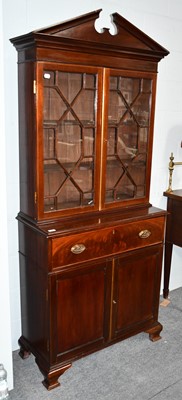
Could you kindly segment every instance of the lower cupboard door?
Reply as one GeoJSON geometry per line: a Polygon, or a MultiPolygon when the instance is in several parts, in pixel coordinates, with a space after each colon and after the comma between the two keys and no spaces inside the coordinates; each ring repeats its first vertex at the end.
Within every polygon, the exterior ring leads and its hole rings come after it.
{"type": "Polygon", "coordinates": [[[108,336],[108,314],[110,294],[109,284],[111,272],[111,267],[110,263],[103,262],[103,263],[85,267],[77,270],[58,274],[56,277],[51,277],[52,317],[52,337],[53,355],[62,361],[81,356],[92,351],[92,349],[96,349],[103,346],[103,343],[108,336]]]}
{"type": "Polygon", "coordinates": [[[137,251],[116,259],[113,298],[113,325],[112,330],[114,339],[121,336],[126,337],[146,329],[157,321],[158,315],[159,302],[162,256],[162,246],[159,245],[137,251]]]}

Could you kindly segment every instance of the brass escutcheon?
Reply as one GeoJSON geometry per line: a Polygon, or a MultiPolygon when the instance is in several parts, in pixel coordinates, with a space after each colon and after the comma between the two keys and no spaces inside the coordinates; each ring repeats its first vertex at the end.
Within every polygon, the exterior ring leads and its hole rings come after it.
{"type": "Polygon", "coordinates": [[[86,248],[84,244],[75,244],[75,245],[71,247],[71,252],[75,254],[79,254],[83,252],[86,248]]]}
{"type": "Polygon", "coordinates": [[[150,231],[146,229],[147,230],[144,230],[140,231],[138,235],[139,235],[139,237],[143,239],[148,238],[151,234],[151,232],[150,231]]]}

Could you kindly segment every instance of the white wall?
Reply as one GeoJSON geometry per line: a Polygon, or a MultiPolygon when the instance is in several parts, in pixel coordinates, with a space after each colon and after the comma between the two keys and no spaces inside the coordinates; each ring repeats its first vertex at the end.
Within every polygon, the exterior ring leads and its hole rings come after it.
{"type": "MultiPolygon", "coordinates": [[[[7,151],[6,181],[8,193],[8,241],[9,247],[8,252],[10,276],[11,319],[12,335],[12,350],[18,349],[17,341],[21,333],[20,312],[19,279],[18,254],[17,223],[15,217],[19,211],[18,172],[18,134],[17,85],[17,68],[16,64],[17,56],[16,51],[10,43],[9,38],[55,23],[101,8],[103,9],[100,20],[100,27],[109,26],[110,22],[109,15],[114,12],[118,12],[170,51],[170,55],[160,62],[157,92],[154,145],[150,201],[156,206],[166,209],[166,200],[163,196],[163,192],[168,186],[168,160],[172,150],[176,161],[182,160],[182,150],[180,146],[182,138],[182,48],[182,0],[111,0],[78,0],[74,2],[70,0],[65,1],[57,0],[48,1],[44,0],[17,0],[13,2],[9,0],[0,0],[3,2],[4,42],[5,100],[5,128],[2,132],[6,140],[7,151]]],[[[182,270],[181,265],[182,249],[174,246],[170,287],[172,289],[182,286],[182,270]]],[[[182,167],[176,167],[173,180],[173,185],[176,189],[182,187],[182,167]]]]}
{"type": "Polygon", "coordinates": [[[7,207],[6,184],[6,167],[5,144],[5,137],[4,114],[4,82],[3,53],[3,42],[2,5],[2,1],[0,1],[0,38],[1,36],[0,45],[0,117],[0,166],[1,164],[0,183],[1,192],[0,201],[0,273],[0,363],[3,363],[6,370],[8,374],[8,385],[10,390],[13,386],[12,363],[11,340],[11,332],[10,309],[9,277],[8,251],[7,228],[7,207]]]}

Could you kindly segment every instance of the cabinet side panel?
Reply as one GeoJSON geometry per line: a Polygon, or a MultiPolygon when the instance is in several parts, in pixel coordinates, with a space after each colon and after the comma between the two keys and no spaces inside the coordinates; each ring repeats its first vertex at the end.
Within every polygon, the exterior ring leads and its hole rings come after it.
{"type": "Polygon", "coordinates": [[[47,289],[46,256],[46,243],[43,237],[19,222],[20,252],[20,274],[21,296],[21,307],[22,329],[22,334],[33,354],[36,356],[41,354],[46,358],[47,350],[47,344],[49,328],[47,289]]]}
{"type": "Polygon", "coordinates": [[[34,218],[35,211],[34,198],[36,173],[35,164],[35,134],[34,111],[34,96],[33,91],[34,71],[34,67],[33,63],[27,63],[23,64],[18,64],[18,73],[19,77],[18,81],[19,89],[19,131],[20,175],[20,211],[34,218]]]}

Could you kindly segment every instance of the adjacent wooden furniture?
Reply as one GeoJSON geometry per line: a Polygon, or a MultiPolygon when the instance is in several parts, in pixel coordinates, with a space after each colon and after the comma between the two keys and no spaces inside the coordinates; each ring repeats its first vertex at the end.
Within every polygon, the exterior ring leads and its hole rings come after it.
{"type": "Polygon", "coordinates": [[[164,194],[167,198],[167,211],[168,211],[166,227],[165,249],[164,262],[164,282],[163,297],[168,299],[169,291],[169,285],[171,265],[172,254],[173,244],[182,247],[182,189],[176,190],[169,192],[164,192],[164,194]]]}
{"type": "Polygon", "coordinates": [[[18,52],[20,147],[20,211],[18,215],[22,317],[22,335],[20,339],[20,355],[24,358],[31,352],[35,355],[36,361],[44,376],[44,384],[49,390],[59,385],[58,377],[71,365],[73,360],[105,347],[142,331],[148,332],[152,341],[160,338],[161,325],[158,321],[158,312],[164,230],[166,212],[152,207],[149,203],[149,199],[157,66],[162,57],[169,52],[115,12],[112,17],[117,30],[116,35],[110,35],[108,28],[98,33],[94,26],[101,9],[72,20],[18,37],[11,40],[18,52]]]}

